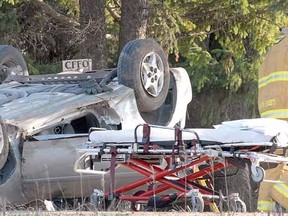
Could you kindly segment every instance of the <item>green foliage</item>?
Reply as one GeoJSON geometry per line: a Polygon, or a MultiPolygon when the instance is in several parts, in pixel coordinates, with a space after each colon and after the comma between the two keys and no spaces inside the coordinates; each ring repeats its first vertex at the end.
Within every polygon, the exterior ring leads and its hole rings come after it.
{"type": "Polygon", "coordinates": [[[1,7],[6,3],[13,5],[15,5],[21,2],[23,0],[2,0],[0,3],[0,7],[1,7]]]}
{"type": "Polygon", "coordinates": [[[46,0],[45,2],[49,4],[50,6],[54,8],[58,11],[70,17],[72,17],[77,20],[79,16],[79,6],[78,1],[80,0],[46,0]]]}
{"type": "Polygon", "coordinates": [[[11,3],[5,2],[6,1],[2,2],[1,1],[0,14],[0,43],[3,44],[11,44],[13,40],[12,39],[16,37],[19,33],[21,28],[17,20],[17,10],[13,7],[12,3],[16,3],[11,1],[11,3]]]}
{"type": "MultiPolygon", "coordinates": [[[[106,19],[107,27],[106,32],[107,30],[107,37],[106,35],[107,40],[108,54],[108,66],[111,67],[116,67],[117,63],[118,49],[119,45],[118,42],[119,38],[118,37],[119,33],[119,29],[120,27],[118,21],[117,23],[111,15],[110,17],[110,13],[106,10],[106,19]]],[[[111,0],[107,2],[114,7],[113,8],[117,14],[120,14],[120,6],[116,4],[115,3],[113,0],[111,0]]]]}
{"type": "Polygon", "coordinates": [[[238,1],[231,0],[223,1],[191,0],[184,1],[166,1],[167,11],[176,13],[168,17],[177,17],[175,24],[178,28],[171,29],[177,39],[177,44],[171,44],[173,52],[179,51],[184,58],[173,66],[183,66],[187,69],[191,76],[192,81],[197,92],[207,89],[225,89],[231,93],[236,92],[243,84],[256,81],[259,66],[269,47],[271,47],[280,33],[279,26],[285,26],[288,20],[285,11],[288,3],[283,1],[250,1],[246,0],[238,1]]]}
{"type": "MultiPolygon", "coordinates": [[[[171,2],[170,4],[169,1],[165,1],[151,0],[150,5],[149,11],[148,28],[147,33],[149,37],[157,38],[157,39],[161,44],[164,49],[169,52],[178,51],[178,40],[177,36],[180,32],[181,27],[183,22],[178,10],[171,6],[171,2]]],[[[186,24],[189,29],[188,22],[187,24],[186,24]]]]}
{"type": "Polygon", "coordinates": [[[58,61],[48,64],[43,64],[36,61],[32,59],[27,55],[24,55],[24,58],[27,65],[28,69],[30,75],[49,74],[53,74],[58,73],[62,71],[62,66],[60,61],[58,61]]]}

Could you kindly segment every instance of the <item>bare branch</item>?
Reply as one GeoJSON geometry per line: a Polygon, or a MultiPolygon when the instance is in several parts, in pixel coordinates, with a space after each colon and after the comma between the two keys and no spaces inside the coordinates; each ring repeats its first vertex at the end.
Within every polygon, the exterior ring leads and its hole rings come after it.
{"type": "Polygon", "coordinates": [[[115,7],[114,7],[109,3],[110,4],[106,4],[108,5],[106,6],[108,11],[110,14],[114,19],[116,21],[120,23],[121,16],[116,12],[115,7]]]}
{"type": "Polygon", "coordinates": [[[121,5],[121,0],[113,0],[114,4],[117,5],[120,9],[121,5]]]}
{"type": "Polygon", "coordinates": [[[59,13],[46,3],[42,0],[33,0],[32,2],[42,9],[45,13],[56,21],[59,25],[63,25],[67,26],[67,25],[75,27],[79,27],[80,25],[79,23],[72,19],[64,15],[59,13]]]}

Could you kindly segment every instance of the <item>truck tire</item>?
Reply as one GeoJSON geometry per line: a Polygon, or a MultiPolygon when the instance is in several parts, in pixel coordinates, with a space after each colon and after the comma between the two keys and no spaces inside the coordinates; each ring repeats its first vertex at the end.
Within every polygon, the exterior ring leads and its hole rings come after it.
{"type": "Polygon", "coordinates": [[[28,73],[27,66],[24,59],[22,55],[17,49],[12,46],[8,45],[0,45],[0,84],[6,79],[8,75],[25,75],[25,76],[29,75],[28,73]]]}
{"type": "MultiPolygon", "coordinates": [[[[239,193],[239,197],[246,205],[245,211],[246,210],[249,212],[254,212],[258,209],[256,209],[257,205],[257,195],[255,191],[256,190],[255,186],[256,185],[251,182],[251,179],[250,162],[246,161],[244,163],[244,159],[243,162],[242,160],[243,166],[244,167],[239,167],[233,166],[226,168],[227,175],[226,178],[216,178],[215,181],[215,190],[218,191],[222,191],[223,195],[228,196],[233,193],[239,193]]],[[[230,210],[234,210],[232,209],[225,209],[225,211],[230,210]]],[[[222,170],[219,172],[223,172],[226,170],[222,170]]],[[[232,207],[234,206],[230,206],[230,208],[232,207]]]]}
{"type": "Polygon", "coordinates": [[[0,119],[0,171],[3,168],[6,163],[8,155],[9,149],[8,137],[7,136],[6,128],[1,119],[1,116],[0,119]]]}
{"type": "Polygon", "coordinates": [[[139,39],[133,40],[127,43],[122,50],[120,54],[117,67],[117,71],[118,83],[124,85],[133,89],[134,91],[137,102],[137,105],[140,112],[147,112],[155,110],[159,108],[164,102],[168,92],[170,77],[168,62],[164,52],[159,44],[153,39],[149,38],[150,39],[139,39]]]}

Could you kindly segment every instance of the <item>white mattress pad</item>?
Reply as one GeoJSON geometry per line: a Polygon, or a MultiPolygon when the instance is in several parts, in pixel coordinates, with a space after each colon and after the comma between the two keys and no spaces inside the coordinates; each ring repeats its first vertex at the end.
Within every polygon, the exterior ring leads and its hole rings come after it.
{"type": "MultiPolygon", "coordinates": [[[[214,128],[206,128],[208,129],[198,128],[184,129],[182,132],[182,140],[191,140],[199,138],[200,141],[206,141],[218,143],[246,143],[267,142],[271,141],[272,138],[277,137],[278,144],[281,146],[288,146],[288,123],[282,120],[263,118],[259,118],[257,119],[247,119],[223,122],[219,125],[214,126],[214,128]]],[[[134,129],[129,129],[114,131],[115,130],[99,131],[92,131],[89,136],[90,141],[97,143],[125,143],[142,142],[143,136],[143,128],[138,126],[136,133],[134,129]]],[[[172,128],[160,128],[151,126],[150,137],[150,142],[173,141],[175,140],[175,130],[172,128]]]]}

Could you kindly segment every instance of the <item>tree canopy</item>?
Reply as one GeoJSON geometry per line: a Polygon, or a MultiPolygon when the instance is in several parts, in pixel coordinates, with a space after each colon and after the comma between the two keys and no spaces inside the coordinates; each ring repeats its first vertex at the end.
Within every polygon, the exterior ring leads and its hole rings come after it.
{"type": "MultiPolygon", "coordinates": [[[[187,70],[191,77],[194,93],[200,94],[206,91],[220,91],[225,90],[230,95],[242,89],[249,89],[256,84],[258,69],[268,49],[281,37],[280,28],[288,24],[288,18],[287,14],[288,4],[287,0],[222,0],[218,1],[206,0],[149,0],[147,17],[148,17],[146,37],[154,37],[168,53],[171,66],[183,66],[187,70]]],[[[83,42],[83,28],[80,28],[80,8],[77,0],[5,0],[0,3],[0,43],[5,44],[12,44],[22,50],[25,55],[33,73],[47,73],[56,72],[57,66],[61,60],[79,57],[81,46],[83,42]]],[[[117,55],[119,44],[119,32],[121,21],[121,0],[105,0],[106,34],[108,56],[107,65],[114,67],[117,63],[117,55]]]]}

